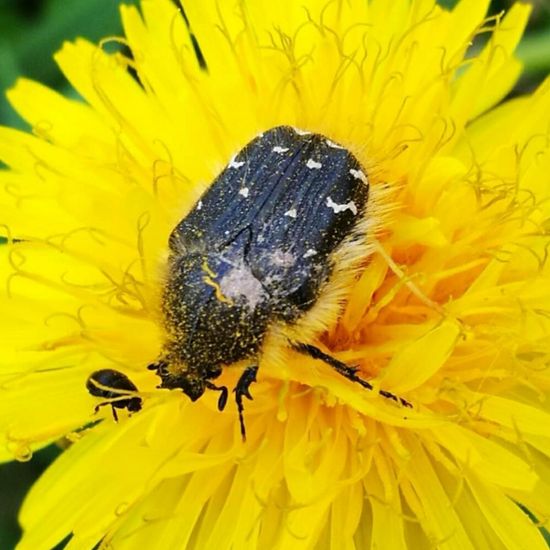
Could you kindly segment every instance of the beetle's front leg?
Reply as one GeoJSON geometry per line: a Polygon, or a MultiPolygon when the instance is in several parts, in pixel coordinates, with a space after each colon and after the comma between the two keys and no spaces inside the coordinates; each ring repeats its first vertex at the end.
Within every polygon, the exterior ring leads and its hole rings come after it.
{"type": "Polygon", "coordinates": [[[256,377],[258,370],[258,365],[253,365],[246,368],[239,379],[234,389],[236,402],[239,414],[240,428],[243,441],[246,441],[246,432],[243,413],[244,409],[243,402],[243,396],[251,400],[254,399],[253,398],[249,390],[251,384],[256,381],[256,377]]]}

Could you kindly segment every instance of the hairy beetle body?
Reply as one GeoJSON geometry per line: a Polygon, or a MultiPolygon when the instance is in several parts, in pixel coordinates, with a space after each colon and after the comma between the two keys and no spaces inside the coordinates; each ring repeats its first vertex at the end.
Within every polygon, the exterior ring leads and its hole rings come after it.
{"type": "Polygon", "coordinates": [[[329,145],[325,137],[314,134],[300,134],[288,127],[279,127],[266,132],[246,146],[213,183],[197,204],[177,226],[170,237],[171,254],[164,298],[164,309],[170,338],[168,353],[191,370],[215,370],[217,366],[233,363],[258,353],[269,325],[277,321],[293,323],[314,305],[324,284],[328,281],[332,268],[330,256],[362,217],[368,200],[368,185],[358,162],[346,149],[329,145]]]}
{"type": "MultiPolygon", "coordinates": [[[[161,357],[150,367],[160,375],[162,388],[180,389],[193,400],[199,399],[207,388],[220,391],[219,409],[224,408],[228,388],[213,385],[223,368],[245,360],[250,362],[235,390],[243,437],[242,396],[250,397],[249,387],[256,377],[258,359],[267,336],[275,332],[284,337],[296,351],[324,361],[327,356],[312,345],[293,341],[296,334],[315,336],[324,326],[310,323],[311,312],[324,308],[337,311],[343,295],[340,288],[328,285],[337,273],[351,274],[368,249],[365,236],[369,221],[366,213],[369,196],[367,177],[360,164],[351,152],[323,136],[283,126],[268,130],[252,141],[234,157],[172,233],[169,240],[170,253],[163,297],[163,310],[167,338],[161,357]]],[[[355,381],[360,381],[353,368],[326,360],[337,371],[355,381]]]]}

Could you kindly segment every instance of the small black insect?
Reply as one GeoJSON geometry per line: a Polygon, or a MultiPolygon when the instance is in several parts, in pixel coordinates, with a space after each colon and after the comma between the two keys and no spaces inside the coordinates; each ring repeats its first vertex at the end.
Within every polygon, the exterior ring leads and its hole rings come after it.
{"type": "MultiPolygon", "coordinates": [[[[296,341],[294,328],[308,325],[307,317],[320,303],[340,303],[342,298],[328,285],[335,274],[352,271],[366,246],[368,182],[361,165],[351,152],[321,135],[282,126],[268,130],[252,141],[236,155],[171,234],[169,240],[170,253],[163,297],[163,308],[167,338],[161,357],[149,367],[160,376],[162,388],[181,389],[193,402],[201,397],[206,389],[220,391],[218,407],[221,411],[227,403],[228,388],[214,385],[212,381],[220,376],[223,368],[244,360],[250,361],[234,390],[244,440],[243,397],[252,398],[248,388],[256,379],[258,358],[268,334],[277,333],[296,351],[324,362],[349,379],[371,390],[372,385],[359,377],[356,369],[333,358],[311,344],[296,341]]],[[[379,391],[382,396],[410,405],[389,392],[379,391]]]]}
{"type": "Polygon", "coordinates": [[[121,372],[110,369],[103,369],[94,372],[90,375],[86,383],[87,389],[91,395],[108,400],[95,406],[95,412],[97,413],[100,407],[108,405],[112,406],[112,411],[115,421],[119,421],[115,408],[126,409],[130,412],[136,412],[142,409],[142,399],[134,395],[130,395],[131,392],[136,392],[137,388],[126,375],[121,372]]]}

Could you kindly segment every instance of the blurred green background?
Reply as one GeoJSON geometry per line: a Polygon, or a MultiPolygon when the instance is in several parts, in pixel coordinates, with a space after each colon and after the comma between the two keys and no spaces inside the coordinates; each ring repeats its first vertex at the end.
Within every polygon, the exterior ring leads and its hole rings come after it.
{"type": "MultiPolygon", "coordinates": [[[[137,1],[101,0],[0,0],[0,116],[0,124],[25,128],[24,123],[10,107],[4,97],[4,91],[11,86],[19,75],[36,79],[69,95],[74,94],[52,59],[52,55],[64,41],[83,36],[95,42],[105,36],[122,34],[117,7],[122,3],[138,3],[137,1]]],[[[11,550],[21,534],[16,519],[16,514],[24,495],[35,480],[60,451],[53,446],[38,453],[27,463],[12,463],[0,466],[0,550],[11,550]]],[[[525,64],[525,74],[512,94],[525,93],[533,89],[550,71],[550,0],[532,0],[534,11],[527,34],[518,52],[525,64]]],[[[490,13],[498,13],[513,4],[507,0],[493,0],[490,13]]],[[[440,4],[451,7],[457,0],[439,0],[440,4]]]]}

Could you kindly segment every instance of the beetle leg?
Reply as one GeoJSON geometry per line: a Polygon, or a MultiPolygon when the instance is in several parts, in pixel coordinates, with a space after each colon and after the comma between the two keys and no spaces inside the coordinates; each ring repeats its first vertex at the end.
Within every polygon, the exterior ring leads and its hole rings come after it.
{"type": "Polygon", "coordinates": [[[236,402],[238,410],[242,440],[246,442],[246,433],[243,413],[244,409],[243,404],[243,396],[244,396],[251,400],[254,399],[250,393],[249,388],[252,383],[256,381],[256,377],[259,366],[253,365],[246,368],[239,379],[234,389],[236,402]]]}
{"type": "MultiPolygon", "coordinates": [[[[369,390],[374,390],[372,384],[357,375],[357,368],[348,365],[325,353],[315,346],[309,344],[290,342],[292,349],[302,354],[324,362],[336,370],[338,373],[352,381],[357,383],[369,390]]],[[[392,393],[385,390],[378,390],[379,395],[400,403],[404,406],[412,408],[411,404],[403,398],[399,397],[392,393]]]]}
{"type": "Polygon", "coordinates": [[[159,376],[166,374],[166,370],[168,366],[168,362],[162,359],[160,359],[155,362],[148,365],[147,368],[149,370],[156,371],[156,374],[159,376]]]}
{"type": "Polygon", "coordinates": [[[215,385],[210,381],[206,381],[205,384],[207,388],[217,391],[221,392],[218,401],[218,410],[223,411],[226,405],[228,396],[228,391],[227,387],[223,386],[220,387],[215,385]]]}
{"type": "Polygon", "coordinates": [[[106,401],[95,406],[94,409],[94,414],[98,413],[100,408],[104,406],[111,406],[112,413],[113,415],[114,421],[118,423],[118,416],[115,407],[110,401],[106,401]]]}
{"type": "Polygon", "coordinates": [[[100,408],[106,406],[111,406],[113,417],[116,423],[117,421],[118,423],[118,416],[114,407],[111,402],[107,401],[99,404],[94,407],[94,414],[98,413],[100,408]]]}

